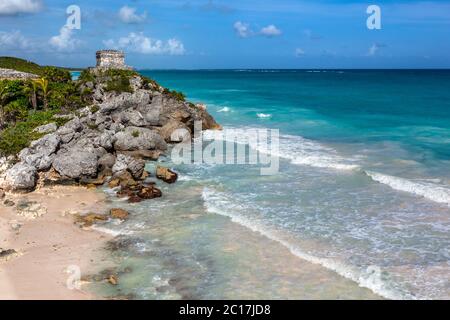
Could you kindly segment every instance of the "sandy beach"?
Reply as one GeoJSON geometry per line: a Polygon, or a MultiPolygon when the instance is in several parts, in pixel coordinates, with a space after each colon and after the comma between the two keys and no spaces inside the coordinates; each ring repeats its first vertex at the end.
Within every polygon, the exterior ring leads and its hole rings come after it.
{"type": "Polygon", "coordinates": [[[56,186],[44,188],[28,194],[8,194],[5,199],[15,202],[13,206],[0,205],[0,246],[3,250],[14,249],[17,253],[0,258],[0,299],[95,299],[96,297],[81,288],[69,289],[67,283],[71,278],[70,270],[75,270],[77,266],[81,272],[81,277],[89,272],[94,272],[101,269],[106,263],[101,249],[105,242],[109,240],[110,236],[93,230],[81,228],[75,224],[73,215],[77,213],[102,212],[104,196],[99,192],[80,187],[68,186],[56,186]]]}

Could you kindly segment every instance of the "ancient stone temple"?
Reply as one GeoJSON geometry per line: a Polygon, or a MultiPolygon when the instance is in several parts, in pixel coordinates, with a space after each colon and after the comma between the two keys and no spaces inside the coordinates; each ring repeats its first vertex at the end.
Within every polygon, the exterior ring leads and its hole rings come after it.
{"type": "Polygon", "coordinates": [[[125,56],[124,52],[116,50],[101,50],[96,52],[96,59],[97,61],[96,68],[107,69],[119,69],[129,70],[133,69],[125,64],[125,56]]]}

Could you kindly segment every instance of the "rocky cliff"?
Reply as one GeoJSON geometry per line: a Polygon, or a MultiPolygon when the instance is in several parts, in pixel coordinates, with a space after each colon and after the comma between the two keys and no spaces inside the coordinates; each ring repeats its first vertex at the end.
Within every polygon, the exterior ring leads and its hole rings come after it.
{"type": "Polygon", "coordinates": [[[129,189],[139,181],[143,181],[147,175],[144,171],[145,159],[156,160],[160,154],[167,150],[167,144],[181,142],[171,138],[173,131],[182,128],[192,133],[195,121],[201,121],[204,130],[221,128],[203,106],[185,102],[183,96],[160,86],[155,82],[132,72],[122,72],[90,70],[84,72],[78,83],[78,88],[89,96],[90,105],[74,113],[57,116],[67,120],[65,124],[58,126],[59,121],[34,129],[43,135],[40,139],[34,141],[15,157],[10,157],[8,166],[4,158],[1,162],[4,170],[0,177],[0,187],[11,191],[31,191],[38,186],[48,183],[78,183],[99,185],[109,181],[112,186],[122,185],[125,189],[124,193],[130,196],[147,192],[149,197],[155,194],[155,190],[144,190],[146,186],[129,189]]]}

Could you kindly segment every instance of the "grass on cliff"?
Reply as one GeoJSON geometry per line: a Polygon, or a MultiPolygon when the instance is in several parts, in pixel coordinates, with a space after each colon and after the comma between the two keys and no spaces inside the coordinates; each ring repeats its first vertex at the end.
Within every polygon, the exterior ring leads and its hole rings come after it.
{"type": "Polygon", "coordinates": [[[47,72],[50,70],[58,70],[63,71],[69,73],[69,69],[57,67],[49,66],[41,66],[33,62],[18,58],[14,57],[0,57],[0,68],[12,69],[17,71],[30,73],[35,74],[39,76],[48,76],[47,72]]]}
{"type": "Polygon", "coordinates": [[[55,118],[53,117],[59,112],[56,110],[52,110],[48,111],[44,111],[30,112],[27,116],[25,120],[18,122],[11,126],[0,132],[0,156],[7,156],[16,154],[24,148],[28,147],[31,141],[38,139],[44,135],[44,134],[32,131],[37,127],[54,122],[59,126],[60,126],[67,122],[67,119],[55,118]]]}

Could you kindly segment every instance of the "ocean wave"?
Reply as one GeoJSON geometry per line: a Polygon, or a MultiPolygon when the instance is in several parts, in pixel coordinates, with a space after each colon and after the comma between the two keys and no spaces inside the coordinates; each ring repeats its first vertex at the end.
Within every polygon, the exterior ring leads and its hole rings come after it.
{"type": "Polygon", "coordinates": [[[216,112],[229,112],[232,110],[228,107],[224,107],[220,109],[216,112]]]}
{"type": "Polygon", "coordinates": [[[241,225],[270,239],[279,243],[288,249],[294,255],[311,263],[317,264],[335,272],[341,276],[357,283],[360,287],[364,287],[381,296],[388,299],[416,299],[415,296],[403,290],[396,288],[395,285],[384,279],[383,274],[378,266],[370,266],[366,268],[359,268],[328,258],[318,257],[303,251],[299,247],[292,244],[285,240],[276,232],[265,226],[261,223],[245,217],[236,213],[243,210],[240,205],[233,202],[232,198],[222,192],[218,192],[206,187],[203,190],[202,197],[208,212],[229,217],[232,221],[241,225]]]}
{"type": "Polygon", "coordinates": [[[260,118],[271,118],[272,116],[272,114],[258,113],[257,112],[257,117],[260,118]]]}
{"type": "Polygon", "coordinates": [[[279,135],[279,148],[277,150],[271,146],[257,140],[257,128],[226,128],[221,134],[216,131],[207,130],[203,132],[204,139],[220,139],[226,141],[242,144],[247,144],[253,149],[265,154],[268,154],[290,160],[291,163],[298,165],[304,165],[313,167],[334,169],[337,170],[355,170],[361,168],[355,163],[358,159],[354,158],[344,158],[338,155],[335,149],[324,146],[319,143],[304,138],[300,136],[284,135],[279,135]]]}
{"type": "Polygon", "coordinates": [[[379,173],[370,171],[364,171],[372,180],[387,185],[393,189],[414,194],[420,196],[438,203],[442,203],[450,206],[450,189],[436,183],[428,182],[417,182],[402,178],[379,173]]]}
{"type": "Polygon", "coordinates": [[[228,128],[227,130],[236,131],[228,136],[224,134],[218,135],[213,131],[205,131],[204,134],[208,140],[214,137],[232,142],[228,137],[238,137],[233,141],[243,144],[247,144],[253,149],[265,154],[268,154],[289,160],[292,164],[308,166],[312,167],[362,173],[370,177],[373,181],[384,184],[395,190],[406,192],[423,197],[434,202],[446,204],[450,206],[450,188],[437,183],[433,183],[431,180],[419,182],[371,171],[365,171],[358,162],[361,160],[358,156],[349,157],[345,158],[339,155],[336,150],[300,136],[286,135],[280,135],[279,140],[279,147],[277,151],[271,147],[257,141],[256,136],[249,136],[253,129],[256,135],[256,128],[245,128],[241,129],[228,128]]]}

